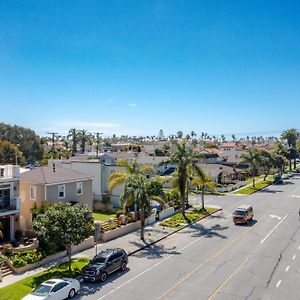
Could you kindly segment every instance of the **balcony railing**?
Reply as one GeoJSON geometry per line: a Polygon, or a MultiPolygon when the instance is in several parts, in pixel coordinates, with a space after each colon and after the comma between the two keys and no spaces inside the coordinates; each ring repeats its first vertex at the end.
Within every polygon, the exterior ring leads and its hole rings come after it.
{"type": "Polygon", "coordinates": [[[4,199],[0,200],[0,215],[4,215],[17,212],[20,210],[20,198],[18,197],[13,197],[15,198],[7,199],[8,200],[4,199]]]}

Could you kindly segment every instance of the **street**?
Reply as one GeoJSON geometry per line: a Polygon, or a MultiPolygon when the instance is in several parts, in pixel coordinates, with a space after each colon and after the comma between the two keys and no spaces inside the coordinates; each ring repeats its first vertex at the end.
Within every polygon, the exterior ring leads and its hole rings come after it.
{"type": "Polygon", "coordinates": [[[190,226],[145,250],[138,252],[129,258],[128,270],[123,273],[119,272],[109,277],[105,283],[83,283],[81,290],[76,299],[212,299],[300,299],[300,276],[298,269],[300,258],[300,238],[298,210],[300,206],[300,177],[295,177],[277,186],[273,185],[250,196],[239,196],[235,195],[221,196],[206,196],[206,205],[221,205],[223,211],[190,226]],[[235,226],[232,220],[232,211],[243,203],[252,205],[254,209],[254,220],[246,225],[235,226]]]}

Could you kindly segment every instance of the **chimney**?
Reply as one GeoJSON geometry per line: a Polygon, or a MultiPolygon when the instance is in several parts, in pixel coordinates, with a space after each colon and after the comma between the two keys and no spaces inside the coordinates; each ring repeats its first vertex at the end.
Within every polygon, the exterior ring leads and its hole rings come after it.
{"type": "Polygon", "coordinates": [[[55,163],[53,163],[53,172],[57,171],[56,170],[55,163]]]}

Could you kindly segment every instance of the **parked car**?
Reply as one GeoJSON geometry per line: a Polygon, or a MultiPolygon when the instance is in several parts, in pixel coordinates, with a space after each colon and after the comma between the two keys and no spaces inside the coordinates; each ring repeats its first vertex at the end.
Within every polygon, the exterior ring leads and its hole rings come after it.
{"type": "Polygon", "coordinates": [[[294,173],[300,173],[300,168],[296,168],[294,171],[294,173]]]}
{"type": "Polygon", "coordinates": [[[103,282],[107,279],[107,275],[119,270],[124,271],[126,270],[128,262],[128,256],[125,250],[120,248],[114,249],[109,249],[102,251],[93,258],[89,264],[82,269],[82,276],[84,280],[89,281],[99,281],[103,282]]]}
{"type": "Polygon", "coordinates": [[[274,178],[273,183],[276,184],[282,184],[283,182],[282,177],[280,175],[276,175],[274,178]]]}
{"type": "Polygon", "coordinates": [[[73,298],[80,289],[80,284],[78,280],[70,278],[64,278],[62,279],[51,279],[44,282],[36,288],[28,295],[22,298],[22,300],[51,300],[62,300],[68,298],[73,298]]]}
{"type": "Polygon", "coordinates": [[[286,180],[290,178],[291,177],[287,174],[283,174],[282,177],[283,180],[286,180]]]}
{"type": "Polygon", "coordinates": [[[245,204],[240,206],[233,212],[233,222],[236,224],[242,224],[247,223],[253,219],[253,209],[251,205],[245,204]]]}

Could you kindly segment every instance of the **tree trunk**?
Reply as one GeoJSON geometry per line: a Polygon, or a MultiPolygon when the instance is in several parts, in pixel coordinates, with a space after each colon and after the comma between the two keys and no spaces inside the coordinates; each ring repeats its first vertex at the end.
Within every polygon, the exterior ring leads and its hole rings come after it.
{"type": "Polygon", "coordinates": [[[201,195],[202,205],[202,210],[204,210],[205,209],[204,204],[204,185],[202,185],[202,191],[201,195]]]}
{"type": "Polygon", "coordinates": [[[294,169],[296,169],[296,158],[294,158],[294,169]]]}
{"type": "Polygon", "coordinates": [[[255,175],[252,176],[253,182],[253,187],[255,187],[255,175]]]}
{"type": "Polygon", "coordinates": [[[265,182],[268,175],[268,173],[265,173],[264,180],[265,182]]]}
{"type": "Polygon", "coordinates": [[[69,272],[70,276],[72,274],[71,263],[71,245],[67,245],[66,247],[68,259],[69,268],[69,272]]]}
{"type": "Polygon", "coordinates": [[[145,215],[144,208],[141,208],[140,213],[140,218],[141,230],[140,239],[143,240],[144,240],[144,236],[145,220],[145,215]]]}
{"type": "Polygon", "coordinates": [[[290,172],[292,169],[292,162],[290,158],[289,163],[290,172]]]}

